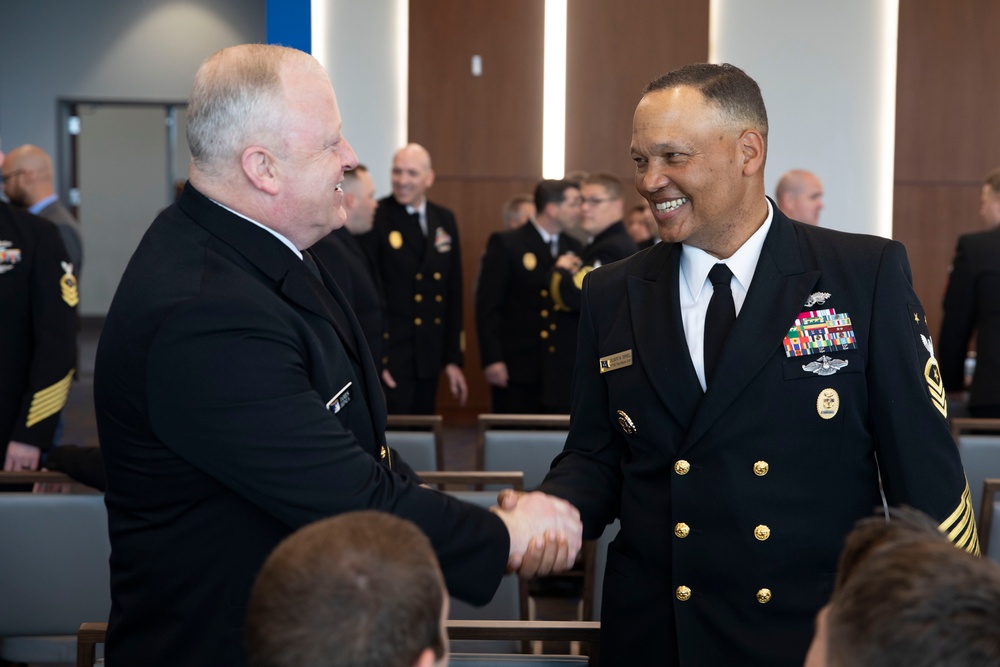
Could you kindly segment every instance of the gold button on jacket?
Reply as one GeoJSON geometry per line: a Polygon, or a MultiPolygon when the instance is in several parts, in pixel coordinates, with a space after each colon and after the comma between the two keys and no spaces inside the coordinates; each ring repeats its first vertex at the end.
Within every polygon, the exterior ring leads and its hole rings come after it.
{"type": "Polygon", "coordinates": [[[682,585],[677,587],[675,592],[676,598],[680,601],[686,601],[690,599],[692,592],[690,588],[686,586],[682,585]]]}
{"type": "Polygon", "coordinates": [[[771,532],[769,527],[762,524],[755,527],[754,534],[755,538],[760,541],[766,541],[770,536],[771,532]]]}
{"type": "Polygon", "coordinates": [[[770,589],[766,588],[762,588],[757,591],[756,597],[758,602],[762,604],[765,604],[771,600],[772,596],[770,589]]]}
{"type": "Polygon", "coordinates": [[[681,475],[685,475],[689,472],[691,467],[689,462],[685,460],[680,460],[675,463],[674,468],[676,474],[681,475]]]}
{"type": "Polygon", "coordinates": [[[676,524],[674,530],[674,534],[679,538],[686,538],[690,533],[690,527],[685,523],[681,522],[676,524]]]}
{"type": "Polygon", "coordinates": [[[753,470],[755,475],[760,476],[764,476],[768,473],[769,469],[769,464],[765,461],[758,461],[754,463],[753,470]]]}

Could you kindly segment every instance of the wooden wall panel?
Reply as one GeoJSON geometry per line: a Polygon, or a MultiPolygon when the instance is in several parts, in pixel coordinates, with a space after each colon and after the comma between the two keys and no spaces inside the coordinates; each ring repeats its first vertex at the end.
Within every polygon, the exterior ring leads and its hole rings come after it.
{"type": "Polygon", "coordinates": [[[431,150],[437,175],[466,178],[526,176],[540,176],[541,163],[544,3],[538,0],[410,0],[409,93],[409,138],[431,150]],[[471,75],[470,65],[473,54],[483,56],[483,76],[477,77],[471,75]]]}
{"type": "Polygon", "coordinates": [[[472,423],[478,413],[489,411],[489,390],[482,376],[474,321],[473,292],[480,259],[490,233],[502,228],[501,209],[504,200],[519,192],[532,192],[541,172],[544,23],[544,3],[538,0],[410,0],[409,139],[427,146],[432,156],[437,179],[428,197],[454,211],[458,221],[463,262],[466,351],[465,373],[471,393],[466,409],[459,408],[442,382],[438,394],[438,410],[451,423],[472,423]],[[472,77],[470,65],[473,54],[483,58],[483,76],[472,77]]]}
{"type": "Polygon", "coordinates": [[[569,4],[567,46],[567,85],[566,170],[612,171],[625,181],[626,203],[641,201],[632,186],[635,169],[629,153],[633,114],[643,88],[653,79],[683,65],[708,61],[709,0],[572,0],[569,4]]]}
{"type": "MultiPolygon", "coordinates": [[[[429,198],[453,209],[459,221],[465,283],[466,374],[471,392],[468,406],[460,411],[443,386],[438,393],[438,408],[449,420],[467,422],[489,407],[488,391],[479,366],[472,300],[479,260],[490,233],[500,228],[500,207],[505,199],[518,192],[530,192],[541,175],[544,35],[544,2],[540,0],[410,0],[409,61],[409,139],[429,148],[438,178],[429,198]],[[473,54],[483,57],[483,76],[474,78],[469,69],[473,54]]],[[[629,156],[632,114],[642,88],[651,79],[678,66],[708,59],[708,0],[574,0],[569,3],[567,85],[567,169],[612,170],[630,185],[635,171],[629,156]]],[[[629,201],[639,201],[628,184],[629,201]]]]}
{"type": "Polygon", "coordinates": [[[914,287],[925,309],[931,334],[936,338],[940,330],[943,298],[950,264],[955,250],[958,234],[982,230],[983,224],[978,216],[980,185],[928,184],[897,184],[894,190],[894,220],[906,222],[907,238],[904,242],[914,275],[914,287]]]}
{"type": "Polygon", "coordinates": [[[958,235],[983,228],[978,215],[980,186],[985,173],[1000,164],[1000,123],[996,122],[1000,103],[1000,60],[995,51],[996,34],[1000,34],[1000,4],[993,0],[908,0],[899,4],[893,237],[906,244],[913,272],[915,289],[926,310],[931,333],[937,335],[941,322],[941,305],[949,268],[958,235]]]}

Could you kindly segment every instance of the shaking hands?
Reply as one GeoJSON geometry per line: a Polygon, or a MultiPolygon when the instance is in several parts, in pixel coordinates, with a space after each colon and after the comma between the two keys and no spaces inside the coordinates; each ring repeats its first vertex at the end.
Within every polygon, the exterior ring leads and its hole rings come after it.
{"type": "Polygon", "coordinates": [[[562,572],[572,568],[582,544],[582,523],[577,509],[566,501],[537,491],[528,493],[505,490],[498,495],[498,506],[491,509],[504,521],[510,535],[510,553],[507,571],[516,571],[524,578],[562,572]]]}

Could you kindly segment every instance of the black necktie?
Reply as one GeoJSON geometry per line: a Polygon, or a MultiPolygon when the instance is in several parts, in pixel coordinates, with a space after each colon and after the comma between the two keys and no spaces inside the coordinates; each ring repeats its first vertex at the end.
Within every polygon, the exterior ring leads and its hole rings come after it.
{"type": "Polygon", "coordinates": [[[303,250],[302,253],[304,262],[306,266],[321,283],[323,282],[318,266],[311,254],[308,250],[303,250]]]}
{"type": "Polygon", "coordinates": [[[727,265],[718,262],[709,273],[709,277],[714,289],[706,314],[704,336],[704,364],[706,385],[710,384],[716,365],[727,337],[736,318],[735,305],[733,300],[730,282],[733,275],[727,265]]]}
{"type": "Polygon", "coordinates": [[[415,211],[409,214],[411,218],[421,231],[422,235],[425,237],[427,236],[427,231],[425,227],[421,221],[421,217],[419,211],[415,211]]]}

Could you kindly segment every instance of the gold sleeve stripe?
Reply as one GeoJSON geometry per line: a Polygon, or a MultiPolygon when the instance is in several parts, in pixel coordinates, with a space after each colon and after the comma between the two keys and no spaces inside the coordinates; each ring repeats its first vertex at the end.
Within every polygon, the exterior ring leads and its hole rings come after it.
{"type": "Polygon", "coordinates": [[[576,288],[582,290],[583,282],[584,279],[589,272],[593,270],[593,267],[589,266],[583,266],[573,277],[573,281],[576,288]]]}
{"type": "Polygon", "coordinates": [[[46,388],[35,393],[27,417],[26,426],[30,427],[57,413],[65,406],[74,372],[72,369],[65,378],[46,388]]]}
{"type": "Polygon", "coordinates": [[[974,554],[979,555],[979,546],[974,513],[971,500],[971,492],[967,481],[966,486],[958,506],[947,519],[940,524],[939,528],[956,546],[974,554]]]}

